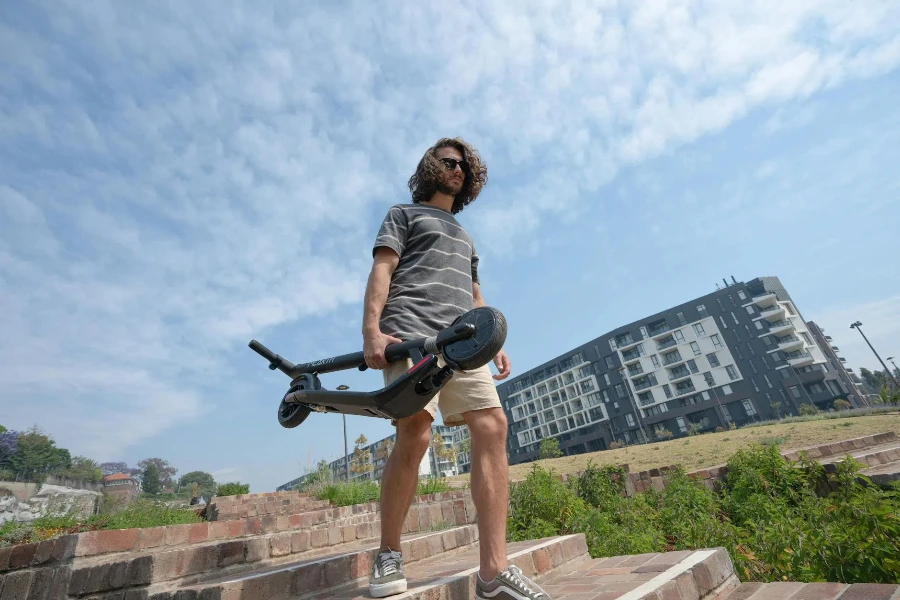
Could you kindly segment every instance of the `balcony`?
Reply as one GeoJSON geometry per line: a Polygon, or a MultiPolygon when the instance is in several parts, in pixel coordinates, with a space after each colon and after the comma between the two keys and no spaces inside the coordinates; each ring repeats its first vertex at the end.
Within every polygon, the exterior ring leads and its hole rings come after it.
{"type": "Polygon", "coordinates": [[[685,368],[681,368],[683,369],[678,369],[671,372],[668,377],[670,382],[680,381],[691,376],[691,372],[685,368]]]}
{"type": "Polygon", "coordinates": [[[691,381],[688,385],[682,386],[676,386],[674,392],[676,397],[682,396],[696,391],[696,388],[691,381]]]}
{"type": "Polygon", "coordinates": [[[771,292],[767,292],[763,294],[758,296],[754,296],[752,300],[755,305],[760,308],[769,307],[777,304],[777,298],[775,294],[771,292]]]}
{"type": "Polygon", "coordinates": [[[658,382],[655,376],[652,373],[646,376],[645,376],[638,380],[633,381],[635,391],[640,391],[658,385],[658,382]]]}
{"type": "Polygon", "coordinates": [[[655,339],[673,330],[668,324],[669,323],[664,323],[654,328],[648,328],[648,336],[655,339]]]}
{"type": "Polygon", "coordinates": [[[774,322],[770,322],[769,331],[772,335],[781,336],[795,332],[795,327],[791,319],[783,319],[774,322]]]}
{"type": "Polygon", "coordinates": [[[811,354],[807,351],[788,353],[786,356],[788,364],[793,367],[800,367],[812,364],[814,360],[811,354]]]}
{"type": "Polygon", "coordinates": [[[785,352],[792,352],[800,350],[804,347],[804,341],[795,336],[790,335],[783,337],[777,339],[778,345],[778,349],[785,352]]]}
{"type": "Polygon", "coordinates": [[[624,352],[624,351],[629,349],[638,344],[642,340],[633,338],[630,333],[625,334],[617,336],[614,339],[617,349],[624,352]]]}
{"type": "Polygon", "coordinates": [[[627,364],[639,360],[643,353],[640,349],[634,349],[622,353],[622,360],[623,364],[627,364]]]}
{"type": "Polygon", "coordinates": [[[671,336],[667,336],[669,337],[665,338],[657,343],[657,350],[660,351],[676,346],[679,343],[671,336]]]}
{"type": "Polygon", "coordinates": [[[784,306],[776,304],[776,305],[767,307],[760,309],[760,316],[771,323],[785,319],[788,315],[784,306]]]}
{"type": "Polygon", "coordinates": [[[667,354],[663,356],[663,365],[666,366],[674,365],[684,361],[679,351],[675,351],[667,354]]]}

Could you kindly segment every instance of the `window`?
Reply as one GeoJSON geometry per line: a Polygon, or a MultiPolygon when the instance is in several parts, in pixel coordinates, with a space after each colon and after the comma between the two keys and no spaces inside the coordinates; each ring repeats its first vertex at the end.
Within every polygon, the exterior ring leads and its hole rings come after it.
{"type": "Polygon", "coordinates": [[[791,394],[794,398],[801,398],[801,394],[798,388],[798,386],[791,386],[790,385],[789,390],[791,394]]]}
{"type": "Polygon", "coordinates": [[[760,357],[764,366],[768,369],[769,367],[770,369],[769,364],[765,356],[765,355],[760,356],[760,357]]]}
{"type": "Polygon", "coordinates": [[[616,350],[616,344],[614,339],[610,337],[609,342],[609,343],[611,350],[616,350]]]}
{"type": "Polygon", "coordinates": [[[722,318],[721,314],[719,318],[723,329],[728,329],[728,326],[723,317],[722,318]]]}
{"type": "Polygon", "coordinates": [[[607,389],[603,389],[601,393],[602,393],[602,397],[604,402],[609,402],[610,398],[609,399],[609,394],[607,389]]]}
{"type": "Polygon", "coordinates": [[[735,324],[739,324],[739,322],[734,312],[733,311],[730,313],[733,319],[735,324]]]}
{"type": "Polygon", "coordinates": [[[686,362],[687,363],[691,371],[691,372],[695,374],[699,372],[699,370],[697,366],[695,360],[691,359],[686,362]]]}
{"type": "Polygon", "coordinates": [[[726,366],[726,371],[729,376],[732,380],[736,380],[738,377],[737,372],[734,366],[733,365],[730,365],[726,366]]]}
{"type": "Polygon", "coordinates": [[[722,344],[721,340],[718,335],[719,334],[713,334],[710,338],[712,341],[715,348],[722,348],[722,344]]]}
{"type": "Polygon", "coordinates": [[[615,369],[615,363],[612,357],[613,356],[607,356],[605,360],[606,360],[606,364],[608,369],[615,369]]]}
{"type": "Polygon", "coordinates": [[[770,336],[767,335],[762,338],[766,346],[771,346],[773,343],[770,336]]]}
{"type": "Polygon", "coordinates": [[[768,379],[767,375],[764,375],[764,378],[769,388],[772,388],[773,386],[769,379],[768,379]]]}
{"type": "Polygon", "coordinates": [[[685,421],[683,417],[676,417],[676,422],[679,428],[680,432],[685,433],[687,430],[685,421]]]}
{"type": "Polygon", "coordinates": [[[809,335],[805,332],[801,332],[801,335],[806,343],[806,344],[811,345],[813,343],[809,335]]]}
{"type": "Polygon", "coordinates": [[[746,296],[745,292],[742,290],[738,290],[738,295],[741,300],[746,300],[747,297],[746,296]]]}
{"type": "Polygon", "coordinates": [[[722,392],[725,396],[732,393],[732,389],[730,385],[726,384],[727,385],[722,386],[722,392]]]}
{"type": "Polygon", "coordinates": [[[751,383],[753,386],[755,391],[758,392],[760,391],[757,384],[756,385],[755,379],[751,377],[750,379],[751,383]]]}
{"type": "Polygon", "coordinates": [[[727,405],[722,405],[721,408],[726,422],[731,422],[732,418],[728,409],[727,405]]]}
{"type": "Polygon", "coordinates": [[[756,413],[755,409],[750,399],[743,399],[742,404],[748,416],[754,416],[756,413]]]}
{"type": "Polygon", "coordinates": [[[642,326],[640,327],[640,331],[642,338],[647,338],[648,336],[647,332],[646,327],[642,326]]]}
{"type": "Polygon", "coordinates": [[[706,310],[705,305],[702,304],[697,306],[697,310],[701,318],[704,318],[708,316],[708,314],[706,310]]]}
{"type": "Polygon", "coordinates": [[[752,304],[746,306],[746,311],[747,309],[748,314],[753,315],[754,313],[754,309],[752,304]]]}
{"type": "Polygon", "coordinates": [[[715,386],[715,381],[711,373],[709,372],[704,372],[703,375],[708,386],[711,387],[715,386]]]}
{"type": "Polygon", "coordinates": [[[761,321],[755,321],[755,323],[754,323],[757,330],[763,330],[763,326],[761,321]]]}
{"type": "Polygon", "coordinates": [[[743,360],[743,358],[744,358],[742,354],[739,346],[735,346],[735,348],[734,348],[739,359],[743,360]]]}
{"type": "Polygon", "coordinates": [[[611,382],[608,374],[606,373],[604,373],[604,379],[607,386],[611,385],[611,382]]]}
{"type": "Polygon", "coordinates": [[[776,362],[781,360],[781,356],[780,351],[776,350],[771,354],[773,361],[777,361],[776,362]]]}
{"type": "Polygon", "coordinates": [[[699,355],[702,353],[698,344],[697,343],[692,341],[690,344],[690,346],[694,354],[695,355],[699,355]]]}
{"type": "Polygon", "coordinates": [[[673,334],[675,339],[678,343],[684,343],[685,340],[683,335],[681,331],[680,330],[676,330],[673,334]]]}
{"type": "Polygon", "coordinates": [[[751,344],[747,342],[747,346],[751,355],[755,356],[756,354],[751,344]]]}
{"type": "Polygon", "coordinates": [[[706,354],[711,368],[714,368],[720,366],[720,363],[715,353],[706,354]]]}
{"type": "Polygon", "coordinates": [[[613,408],[617,410],[618,410],[619,407],[618,402],[614,402],[613,404],[613,408]]]}
{"type": "Polygon", "coordinates": [[[634,417],[631,413],[627,413],[625,417],[626,422],[629,427],[633,427],[635,426],[635,422],[634,417]]]}
{"type": "Polygon", "coordinates": [[[659,368],[660,364],[657,355],[655,355],[655,354],[651,356],[651,360],[653,364],[654,368],[659,368]]]}
{"type": "Polygon", "coordinates": [[[791,376],[789,368],[785,368],[780,370],[781,376],[782,374],[783,379],[789,379],[791,376]]]}
{"type": "Polygon", "coordinates": [[[683,314],[684,313],[679,312],[676,316],[678,320],[680,325],[684,325],[687,323],[683,314]]]}
{"type": "Polygon", "coordinates": [[[670,388],[668,384],[664,384],[663,387],[666,396],[669,400],[672,396],[672,394],[670,388]]]}
{"type": "Polygon", "coordinates": [[[625,397],[625,391],[623,386],[621,383],[617,383],[615,386],[616,393],[619,398],[625,397]]]}
{"type": "Polygon", "coordinates": [[[705,331],[703,327],[702,323],[697,323],[693,325],[693,327],[695,332],[698,337],[701,337],[705,335],[705,331]]]}

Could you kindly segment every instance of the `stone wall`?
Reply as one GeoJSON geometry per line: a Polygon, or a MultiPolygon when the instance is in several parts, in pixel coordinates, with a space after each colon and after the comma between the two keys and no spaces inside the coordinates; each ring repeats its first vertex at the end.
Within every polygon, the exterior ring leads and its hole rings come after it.
{"type": "Polygon", "coordinates": [[[98,507],[101,494],[94,491],[75,489],[60,486],[44,484],[39,491],[35,492],[36,484],[16,484],[11,487],[32,485],[30,496],[23,500],[15,493],[3,493],[9,485],[0,483],[0,525],[9,521],[30,522],[39,517],[49,514],[55,514],[59,515],[72,513],[80,517],[87,517],[95,513],[98,507]]]}

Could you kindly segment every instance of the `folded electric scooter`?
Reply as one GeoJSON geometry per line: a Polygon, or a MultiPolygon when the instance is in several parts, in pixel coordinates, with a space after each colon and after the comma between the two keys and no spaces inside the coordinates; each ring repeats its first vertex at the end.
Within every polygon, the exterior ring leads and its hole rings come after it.
{"type": "Polygon", "coordinates": [[[506,320],[501,312],[491,307],[478,307],[463,314],[450,325],[433,336],[391,344],[385,350],[385,358],[390,362],[412,358],[412,366],[402,375],[380,390],[369,392],[331,390],[323,389],[318,376],[325,373],[356,368],[362,371],[367,368],[362,351],[297,365],[274,353],[256,340],[250,342],[249,347],[269,361],[269,370],[278,369],[291,378],[291,385],[278,407],[278,421],[284,428],[293,428],[304,422],[311,412],[340,413],[390,419],[399,419],[411,416],[421,411],[452,377],[455,371],[467,371],[479,368],[493,359],[503,346],[507,332],[506,320]]]}

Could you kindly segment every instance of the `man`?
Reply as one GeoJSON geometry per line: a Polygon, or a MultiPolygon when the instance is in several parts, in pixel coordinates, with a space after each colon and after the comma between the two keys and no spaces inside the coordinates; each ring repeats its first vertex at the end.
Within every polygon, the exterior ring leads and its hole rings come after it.
{"type": "MultiPolygon", "coordinates": [[[[409,182],[413,203],[392,206],[384,220],[373,245],[373,264],[365,293],[363,327],[364,356],[368,367],[381,370],[386,385],[411,366],[411,361],[386,362],[384,348],[401,340],[431,336],[468,310],[484,305],[478,273],[478,258],[472,238],[454,217],[477,198],[487,180],[487,170],[477,152],[463,140],[443,138],[425,152],[409,182]]],[[[370,595],[379,598],[407,591],[399,549],[402,527],[416,490],[419,465],[430,444],[432,423],[439,408],[445,426],[468,425],[471,437],[471,495],[478,514],[480,562],[475,597],[505,600],[547,597],[542,590],[507,562],[505,545],[508,495],[508,466],[506,452],[507,423],[493,380],[503,380],[510,374],[510,361],[502,349],[493,360],[499,372],[492,377],[488,364],[472,372],[456,373],[421,413],[396,422],[397,438],[383,474],[381,500],[381,544],[370,579],[370,595]]]]}

